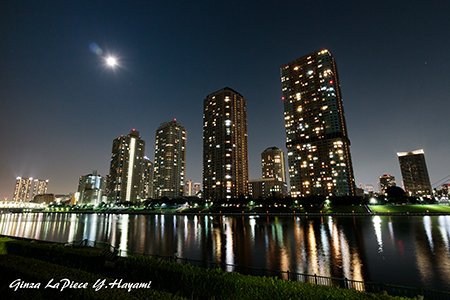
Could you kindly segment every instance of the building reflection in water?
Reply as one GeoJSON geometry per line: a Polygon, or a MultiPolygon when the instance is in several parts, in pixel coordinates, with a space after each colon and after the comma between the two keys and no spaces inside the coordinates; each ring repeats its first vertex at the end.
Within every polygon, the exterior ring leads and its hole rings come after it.
{"type": "MultiPolygon", "coordinates": [[[[0,214],[0,234],[21,237],[59,242],[78,241],[84,239],[110,242],[114,246],[124,251],[171,256],[176,253],[178,257],[260,268],[359,280],[382,282],[411,286],[419,286],[450,291],[450,216],[396,217],[379,216],[367,217],[277,217],[257,216],[241,217],[197,215],[132,215],[40,213],[36,214],[0,214]]],[[[233,266],[229,266],[227,270],[233,270],[233,266]]]]}
{"type": "Polygon", "coordinates": [[[440,216],[436,218],[432,218],[429,216],[423,216],[423,227],[416,226],[415,245],[416,263],[421,277],[421,281],[426,285],[437,290],[441,286],[445,286],[447,290],[450,290],[450,283],[447,278],[450,278],[450,258],[448,244],[448,240],[450,233],[448,224],[450,220],[450,216],[440,216]]]}
{"type": "Polygon", "coordinates": [[[374,216],[373,219],[373,224],[377,241],[378,245],[378,252],[381,253],[383,252],[383,245],[382,236],[381,221],[382,223],[380,216],[374,216]]]}

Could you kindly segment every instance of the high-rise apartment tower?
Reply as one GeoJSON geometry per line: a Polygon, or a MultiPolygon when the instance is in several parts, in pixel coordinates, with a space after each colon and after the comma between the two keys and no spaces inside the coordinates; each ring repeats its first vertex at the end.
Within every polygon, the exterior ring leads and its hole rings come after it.
{"type": "Polygon", "coordinates": [[[283,182],[286,182],[286,176],[285,161],[284,152],[279,148],[275,147],[271,147],[264,150],[261,154],[262,176],[263,179],[276,178],[283,182]]]}
{"type": "Polygon", "coordinates": [[[38,179],[28,178],[17,177],[16,180],[15,188],[13,197],[13,201],[26,202],[33,201],[34,197],[38,195],[42,195],[46,193],[49,180],[42,180],[38,179]]]}
{"type": "Polygon", "coordinates": [[[147,156],[144,156],[144,160],[142,176],[142,190],[141,199],[144,200],[148,199],[153,197],[153,179],[154,171],[153,164],[147,156]]]}
{"type": "Polygon", "coordinates": [[[246,101],[241,94],[228,87],[224,88],[209,95],[204,100],[203,123],[203,194],[205,199],[209,200],[237,198],[242,195],[246,196],[248,193],[248,159],[247,136],[247,122],[246,101]]]}
{"type": "Polygon", "coordinates": [[[113,140],[113,144],[110,165],[110,171],[107,182],[107,194],[108,202],[133,202],[141,200],[142,180],[143,160],[145,148],[145,141],[139,136],[139,132],[133,129],[129,135],[119,137],[113,140]]]}
{"type": "Polygon", "coordinates": [[[398,157],[404,185],[407,195],[412,196],[426,196],[431,195],[432,189],[427,168],[423,149],[419,149],[411,152],[397,152],[398,157]]]}
{"type": "Polygon", "coordinates": [[[102,202],[105,191],[106,181],[105,177],[99,175],[97,170],[93,170],[92,174],[83,175],[85,176],[80,176],[78,185],[77,196],[77,204],[80,205],[88,204],[97,205],[102,202]]]}
{"type": "Polygon", "coordinates": [[[183,193],[185,177],[186,153],[186,130],[176,119],[172,121],[162,123],[156,131],[154,162],[153,194],[156,199],[163,197],[175,198],[182,197],[183,193]]]}
{"type": "Polygon", "coordinates": [[[25,202],[29,201],[28,196],[31,189],[32,178],[27,178],[17,177],[16,180],[14,192],[13,197],[13,201],[25,202]]]}
{"type": "Polygon", "coordinates": [[[300,196],[317,195],[334,196],[355,195],[355,187],[354,176],[350,152],[350,141],[348,137],[340,88],[336,64],[334,58],[326,48],[309,54],[281,67],[281,77],[284,106],[284,113],[291,194],[293,197],[300,196]]]}
{"type": "Polygon", "coordinates": [[[184,196],[193,196],[193,181],[191,180],[187,180],[185,184],[184,191],[184,196]]]}

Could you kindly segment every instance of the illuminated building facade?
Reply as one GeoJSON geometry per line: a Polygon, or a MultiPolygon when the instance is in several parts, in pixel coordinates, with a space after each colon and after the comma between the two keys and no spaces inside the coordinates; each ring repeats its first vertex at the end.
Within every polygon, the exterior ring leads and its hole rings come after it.
{"type": "Polygon", "coordinates": [[[32,178],[27,178],[17,177],[16,180],[15,188],[13,196],[13,201],[25,202],[29,201],[28,198],[29,193],[31,189],[32,178]]]}
{"type": "Polygon", "coordinates": [[[28,178],[17,177],[16,180],[15,188],[13,197],[13,201],[26,202],[32,201],[35,196],[46,194],[49,180],[42,180],[38,179],[28,178]]]}
{"type": "Polygon", "coordinates": [[[53,194],[39,194],[34,197],[32,201],[33,203],[46,204],[52,204],[55,200],[55,195],[53,194]]]}
{"type": "Polygon", "coordinates": [[[388,174],[386,174],[379,177],[379,184],[380,192],[385,195],[387,187],[396,186],[396,184],[395,177],[388,174]]]}
{"type": "Polygon", "coordinates": [[[193,194],[193,181],[191,180],[187,180],[185,184],[184,196],[192,196],[193,194]]]}
{"type": "Polygon", "coordinates": [[[249,180],[249,197],[252,199],[258,199],[260,196],[263,200],[269,197],[278,197],[283,195],[287,195],[287,184],[278,178],[268,178],[264,179],[259,179],[249,180]]]}
{"type": "Polygon", "coordinates": [[[92,174],[88,174],[83,176],[80,176],[78,184],[77,195],[77,202],[76,200],[77,205],[83,205],[88,204],[97,205],[101,203],[103,199],[105,193],[106,183],[106,178],[99,175],[97,170],[93,170],[92,174]]]}
{"type": "Polygon", "coordinates": [[[369,195],[373,195],[375,191],[374,188],[373,184],[365,184],[364,191],[364,193],[369,195]]]}
{"type": "Polygon", "coordinates": [[[144,156],[144,160],[142,176],[142,192],[141,199],[144,200],[151,198],[152,198],[153,194],[153,177],[154,171],[153,164],[147,156],[144,156]]]}
{"type": "Polygon", "coordinates": [[[293,197],[314,195],[337,196],[355,196],[355,183],[350,151],[350,141],[348,137],[340,88],[336,64],[334,58],[326,48],[309,54],[281,67],[281,77],[284,106],[284,112],[288,161],[291,193],[293,197]]]}
{"type": "Polygon", "coordinates": [[[194,183],[193,190],[193,196],[197,196],[201,191],[201,184],[199,183],[194,183]]]}
{"type": "Polygon", "coordinates": [[[110,166],[110,171],[107,182],[107,198],[108,202],[130,202],[140,201],[142,186],[142,178],[143,160],[145,148],[145,141],[139,136],[139,132],[133,129],[129,135],[116,138],[113,142],[110,166]]]}
{"type": "Polygon", "coordinates": [[[165,122],[160,125],[156,131],[154,162],[154,169],[153,190],[154,198],[158,199],[162,197],[175,198],[183,197],[184,182],[185,178],[186,152],[186,138],[187,134],[185,129],[176,119],[169,122],[165,122]]]}
{"type": "Polygon", "coordinates": [[[280,148],[274,147],[270,147],[261,153],[262,175],[263,179],[273,178],[277,178],[283,182],[287,182],[286,179],[286,173],[284,152],[280,148]]]}
{"type": "Polygon", "coordinates": [[[205,199],[209,200],[237,198],[242,195],[248,195],[248,158],[247,135],[247,118],[246,101],[243,96],[229,87],[226,87],[207,96],[204,100],[203,127],[203,194],[205,199]]]}
{"type": "Polygon", "coordinates": [[[412,196],[427,196],[431,195],[432,191],[427,168],[423,149],[419,149],[411,152],[398,152],[397,155],[398,157],[404,185],[407,195],[412,196]]]}
{"type": "Polygon", "coordinates": [[[32,201],[36,195],[42,195],[46,194],[49,180],[48,179],[46,180],[34,179],[32,184],[31,193],[29,197],[29,201],[32,201]]]}

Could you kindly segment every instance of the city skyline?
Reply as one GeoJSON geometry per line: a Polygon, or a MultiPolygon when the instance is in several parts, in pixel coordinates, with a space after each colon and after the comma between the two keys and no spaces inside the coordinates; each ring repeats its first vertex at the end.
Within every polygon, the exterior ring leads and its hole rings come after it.
{"type": "MultiPolygon", "coordinates": [[[[4,33],[1,38],[0,137],[5,142],[0,151],[0,197],[12,199],[15,177],[50,178],[49,193],[61,194],[76,191],[79,176],[95,169],[101,174],[109,174],[110,141],[133,128],[139,130],[148,145],[154,145],[154,131],[161,122],[176,118],[190,131],[185,179],[201,182],[202,140],[202,100],[208,92],[229,86],[246,96],[248,115],[249,179],[260,178],[260,152],[273,145],[286,151],[280,73],[279,69],[282,64],[318,49],[328,48],[337,61],[348,130],[356,185],[376,184],[381,174],[392,174],[400,187],[402,180],[396,152],[423,149],[427,154],[427,165],[432,185],[439,188],[450,167],[447,157],[450,142],[445,138],[449,125],[441,124],[450,108],[444,88],[450,81],[447,72],[450,62],[441,54],[450,44],[437,30],[450,25],[445,13],[450,8],[448,3],[421,4],[408,2],[340,4],[323,1],[311,3],[277,2],[255,6],[236,2],[187,4],[182,2],[159,4],[127,4],[113,1],[106,7],[100,3],[42,3],[5,1],[0,4],[1,23],[4,33]],[[111,53],[117,57],[117,66],[106,66],[104,58],[111,53]],[[320,10],[320,23],[311,13],[320,10]]],[[[152,150],[147,154],[153,162],[152,150]]]]}

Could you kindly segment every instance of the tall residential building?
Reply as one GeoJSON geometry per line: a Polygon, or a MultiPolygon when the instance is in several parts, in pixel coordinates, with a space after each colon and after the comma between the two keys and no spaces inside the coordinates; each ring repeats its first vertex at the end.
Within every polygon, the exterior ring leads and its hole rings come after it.
{"type": "Polygon", "coordinates": [[[32,201],[36,195],[42,195],[46,194],[49,180],[48,179],[46,180],[34,179],[32,183],[32,187],[31,188],[29,197],[29,201],[32,201]]]}
{"type": "Polygon", "coordinates": [[[379,177],[379,183],[380,193],[385,194],[387,188],[392,186],[396,186],[396,184],[395,177],[388,174],[386,174],[379,177]]]}
{"type": "Polygon", "coordinates": [[[147,156],[144,156],[144,160],[142,176],[142,192],[141,199],[144,200],[148,199],[153,197],[153,179],[154,171],[153,164],[147,156]]]}
{"type": "Polygon", "coordinates": [[[28,196],[31,189],[32,178],[27,178],[17,177],[16,180],[14,192],[13,197],[13,201],[25,202],[29,201],[28,196]]]}
{"type": "Polygon", "coordinates": [[[106,181],[105,177],[98,175],[98,170],[93,170],[92,174],[83,175],[85,176],[80,176],[78,184],[77,195],[77,204],[80,205],[90,204],[97,205],[101,203],[103,199],[105,193],[106,181]]]}
{"type": "Polygon", "coordinates": [[[193,181],[191,180],[186,180],[185,186],[184,189],[184,196],[193,196],[193,181]]]}
{"type": "Polygon", "coordinates": [[[226,87],[207,96],[204,100],[203,125],[203,192],[204,198],[208,200],[237,198],[242,195],[248,196],[248,158],[247,135],[247,116],[246,101],[243,96],[229,87],[226,87]]]}
{"type": "Polygon", "coordinates": [[[270,147],[265,150],[261,153],[262,175],[262,179],[276,178],[283,182],[287,182],[286,179],[285,158],[284,153],[280,148],[274,147],[270,147]]]}
{"type": "Polygon", "coordinates": [[[15,188],[13,197],[13,201],[28,202],[33,200],[35,196],[46,194],[49,180],[42,180],[38,179],[17,177],[16,180],[15,188]]]}
{"type": "Polygon", "coordinates": [[[424,196],[431,195],[432,189],[430,182],[423,149],[419,149],[411,152],[397,152],[398,157],[404,185],[407,195],[412,196],[424,196]]]}
{"type": "Polygon", "coordinates": [[[116,138],[113,142],[110,164],[110,171],[107,182],[107,194],[108,202],[129,202],[140,201],[142,186],[142,178],[143,160],[145,148],[145,142],[139,135],[139,131],[131,130],[129,135],[116,138]]]}
{"type": "Polygon", "coordinates": [[[154,162],[153,194],[155,198],[167,197],[170,198],[177,198],[183,196],[183,192],[185,176],[186,154],[186,129],[175,119],[172,121],[162,123],[156,131],[154,162]]]}
{"type": "Polygon", "coordinates": [[[350,151],[350,141],[348,137],[336,64],[332,55],[326,48],[309,54],[281,67],[281,77],[284,106],[284,113],[291,194],[295,197],[300,196],[317,195],[334,196],[355,195],[355,183],[350,151]]]}

